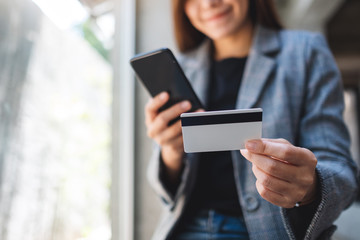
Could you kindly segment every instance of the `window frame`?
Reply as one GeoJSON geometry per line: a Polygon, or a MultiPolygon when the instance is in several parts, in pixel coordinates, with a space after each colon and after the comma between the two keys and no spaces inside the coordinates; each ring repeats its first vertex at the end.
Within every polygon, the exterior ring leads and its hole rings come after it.
{"type": "Polygon", "coordinates": [[[111,194],[111,218],[112,240],[134,239],[134,174],[135,152],[134,142],[135,134],[135,80],[129,66],[129,60],[135,53],[136,15],[136,1],[132,0],[120,0],[115,2],[115,7],[114,9],[115,19],[114,47],[112,52],[113,78],[112,129],[112,164],[111,169],[112,173],[111,194]]]}

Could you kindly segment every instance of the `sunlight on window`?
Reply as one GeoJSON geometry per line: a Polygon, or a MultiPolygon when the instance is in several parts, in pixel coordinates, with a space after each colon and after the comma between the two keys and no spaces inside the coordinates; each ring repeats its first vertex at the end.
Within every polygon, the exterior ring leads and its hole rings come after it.
{"type": "Polygon", "coordinates": [[[6,1],[5,8],[13,14],[11,18],[6,16],[1,19],[0,30],[4,41],[0,41],[4,64],[0,64],[0,68],[4,81],[0,81],[0,88],[7,91],[0,91],[0,102],[6,109],[0,119],[0,130],[6,129],[6,134],[0,134],[0,156],[2,179],[0,187],[0,240],[22,239],[33,240],[111,240],[110,213],[110,197],[111,175],[110,167],[111,153],[111,96],[112,67],[86,40],[68,29],[87,19],[88,14],[77,0],[18,0],[17,2],[6,1]],[[35,6],[34,1],[41,9],[35,6]]]}

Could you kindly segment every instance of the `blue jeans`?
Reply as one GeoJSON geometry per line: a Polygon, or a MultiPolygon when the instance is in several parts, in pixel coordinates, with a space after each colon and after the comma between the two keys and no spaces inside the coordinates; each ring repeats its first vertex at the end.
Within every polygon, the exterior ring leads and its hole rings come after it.
{"type": "Polygon", "coordinates": [[[224,215],[214,210],[202,210],[192,218],[186,219],[183,222],[180,227],[180,231],[176,235],[175,240],[205,240],[231,239],[235,239],[242,240],[249,239],[248,233],[243,218],[239,217],[224,215]]]}

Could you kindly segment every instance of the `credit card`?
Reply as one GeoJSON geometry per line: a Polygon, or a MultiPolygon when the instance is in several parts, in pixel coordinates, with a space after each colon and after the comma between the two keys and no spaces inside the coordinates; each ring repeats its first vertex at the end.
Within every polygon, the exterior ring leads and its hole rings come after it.
{"type": "Polygon", "coordinates": [[[254,108],[252,109],[241,109],[231,110],[215,111],[199,112],[185,113],[181,114],[182,134],[183,134],[184,150],[187,153],[203,152],[224,151],[245,149],[245,141],[252,139],[258,139],[262,137],[262,108],[254,108]]]}

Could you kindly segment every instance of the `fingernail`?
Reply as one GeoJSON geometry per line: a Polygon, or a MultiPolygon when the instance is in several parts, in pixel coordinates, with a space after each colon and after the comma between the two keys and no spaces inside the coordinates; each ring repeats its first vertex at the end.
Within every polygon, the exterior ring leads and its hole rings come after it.
{"type": "Polygon", "coordinates": [[[243,156],[244,157],[247,159],[249,158],[249,154],[248,150],[244,149],[240,149],[240,152],[243,156]]]}
{"type": "Polygon", "coordinates": [[[190,107],[190,103],[187,101],[183,101],[185,102],[182,102],[180,106],[182,107],[180,108],[187,109],[190,107]]]}
{"type": "Polygon", "coordinates": [[[160,101],[161,100],[165,100],[167,96],[167,93],[166,92],[162,92],[159,96],[160,101]]]}
{"type": "Polygon", "coordinates": [[[254,141],[247,141],[246,143],[246,147],[247,149],[255,151],[257,149],[258,143],[254,141]]]}
{"type": "Polygon", "coordinates": [[[246,155],[247,151],[246,149],[240,149],[240,153],[243,155],[246,155]]]}

